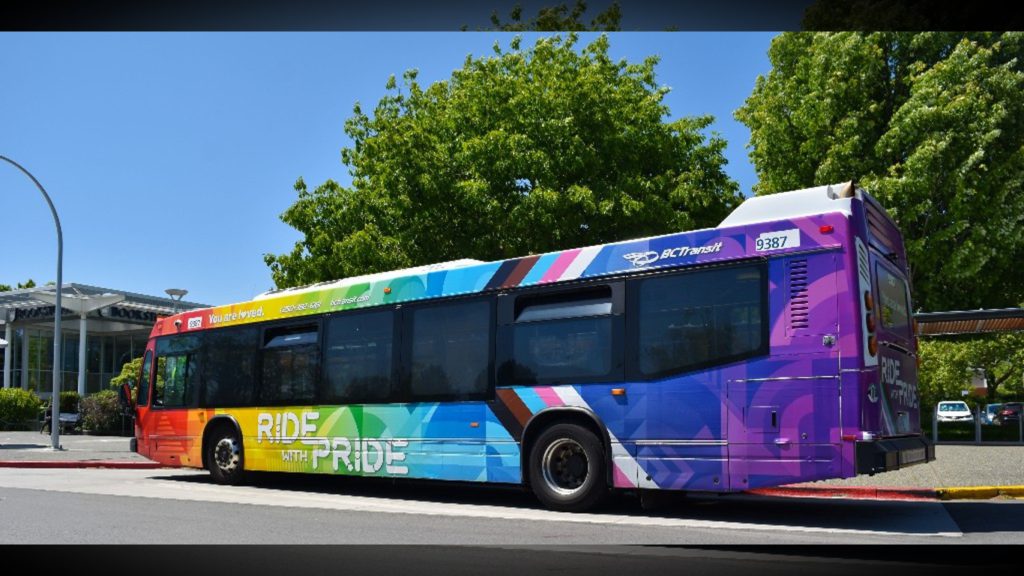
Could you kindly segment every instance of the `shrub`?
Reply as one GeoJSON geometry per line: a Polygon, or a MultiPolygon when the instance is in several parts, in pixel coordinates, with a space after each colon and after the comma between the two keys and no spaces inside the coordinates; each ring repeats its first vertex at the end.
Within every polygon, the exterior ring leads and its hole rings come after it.
{"type": "Polygon", "coordinates": [[[17,388],[0,389],[0,428],[25,428],[29,422],[37,421],[42,402],[36,395],[31,392],[17,388]]]}
{"type": "Polygon", "coordinates": [[[121,408],[118,393],[112,390],[105,390],[86,397],[81,403],[81,411],[83,427],[89,430],[101,432],[119,432],[121,424],[121,408]]]}
{"type": "Polygon", "coordinates": [[[79,412],[81,397],[76,391],[64,391],[60,393],[60,407],[59,412],[68,413],[79,412]]]}

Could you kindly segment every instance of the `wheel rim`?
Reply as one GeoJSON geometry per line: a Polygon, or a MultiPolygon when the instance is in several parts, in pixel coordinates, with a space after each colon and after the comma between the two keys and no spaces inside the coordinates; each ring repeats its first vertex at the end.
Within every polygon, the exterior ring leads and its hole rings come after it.
{"type": "Polygon", "coordinates": [[[543,478],[548,488],[561,495],[567,496],[572,495],[580,491],[586,482],[589,475],[589,461],[583,446],[574,440],[566,438],[561,438],[549,445],[545,451],[542,460],[543,478]]]}
{"type": "Polygon", "coordinates": [[[232,437],[227,437],[219,440],[214,448],[214,462],[218,469],[227,474],[233,473],[238,469],[240,461],[240,447],[237,441],[232,437]]]}

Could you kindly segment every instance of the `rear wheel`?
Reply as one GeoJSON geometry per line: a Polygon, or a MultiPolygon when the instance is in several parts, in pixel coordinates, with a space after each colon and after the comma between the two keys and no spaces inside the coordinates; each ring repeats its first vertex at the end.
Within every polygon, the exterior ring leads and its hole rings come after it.
{"type": "Polygon", "coordinates": [[[222,425],[212,431],[206,443],[205,463],[215,481],[222,484],[240,484],[245,476],[244,467],[244,454],[240,437],[234,426],[222,425]]]}
{"type": "Polygon", "coordinates": [[[591,508],[604,499],[608,492],[605,469],[606,464],[601,442],[593,432],[579,425],[566,423],[552,426],[541,433],[531,449],[529,463],[529,474],[532,490],[541,502],[551,509],[562,511],[583,511],[591,508]]]}

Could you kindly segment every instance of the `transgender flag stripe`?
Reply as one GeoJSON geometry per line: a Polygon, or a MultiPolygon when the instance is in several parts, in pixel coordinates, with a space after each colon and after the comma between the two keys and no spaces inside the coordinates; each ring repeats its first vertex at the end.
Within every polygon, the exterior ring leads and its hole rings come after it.
{"type": "Polygon", "coordinates": [[[603,247],[601,246],[583,248],[581,251],[560,277],[559,280],[571,280],[580,277],[589,265],[596,257],[603,247]]]}
{"type": "Polygon", "coordinates": [[[548,270],[541,279],[541,282],[553,282],[559,280],[560,278],[576,257],[582,250],[578,249],[574,249],[566,251],[559,255],[548,270]]]}

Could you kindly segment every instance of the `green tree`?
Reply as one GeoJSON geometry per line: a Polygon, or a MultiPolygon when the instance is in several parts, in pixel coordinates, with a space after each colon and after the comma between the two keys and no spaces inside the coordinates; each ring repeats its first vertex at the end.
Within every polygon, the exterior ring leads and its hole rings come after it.
{"type": "Polygon", "coordinates": [[[4,284],[0,284],[0,292],[9,291],[16,289],[18,290],[36,287],[36,283],[32,279],[28,279],[26,282],[17,284],[16,288],[13,288],[9,285],[4,284]]]}
{"type": "Polygon", "coordinates": [[[997,402],[1004,398],[1020,398],[1024,392],[1024,333],[1005,333],[956,338],[935,338],[920,341],[920,350],[922,362],[919,377],[922,406],[931,407],[941,400],[960,399],[962,390],[968,389],[972,370],[977,369],[984,370],[988,386],[986,403],[997,402]]]}
{"type": "Polygon", "coordinates": [[[355,144],[341,152],[354,181],[348,188],[330,180],[310,191],[302,179],[295,184],[299,199],[281,217],[304,235],[289,254],[264,255],[278,288],[466,257],[491,260],[715,225],[741,200],[737,185],[723,172],[725,142],[715,134],[704,135],[713,120],[708,116],[663,121],[670,111],[662,100],[669,89],[655,83],[656,56],[637,64],[611,60],[605,35],[577,52],[575,35],[539,39],[532,47],[522,48],[515,37],[508,52],[495,45],[493,57],[469,58],[450,78],[423,88],[416,80],[416,71],[406,71],[401,87],[392,75],[386,93],[370,116],[357,104],[344,129],[355,144]]]}
{"type": "Polygon", "coordinates": [[[1020,194],[1024,173],[1024,37],[1021,33],[846,33],[784,33],[773,40],[769,53],[773,70],[758,78],[753,92],[735,116],[751,129],[750,154],[761,180],[754,188],[759,195],[855,178],[882,201],[905,235],[917,308],[928,310],[1010,307],[1024,301],[1024,267],[1017,264],[1024,256],[1024,194],[1020,194]]]}
{"type": "Polygon", "coordinates": [[[805,9],[802,24],[803,30],[860,30],[864,31],[885,30],[977,30],[990,28],[985,21],[985,11],[975,2],[952,3],[941,0],[916,0],[910,3],[903,0],[817,0],[805,9]]]}
{"type": "MultiPolygon", "coordinates": [[[[133,400],[137,402],[138,398],[139,384],[138,380],[140,376],[143,362],[143,357],[137,357],[123,364],[121,372],[110,380],[109,389],[115,391],[121,388],[124,383],[129,383],[133,400]]],[[[164,385],[163,376],[166,358],[161,356],[158,361],[154,394],[161,397],[164,385]]]]}
{"type": "Polygon", "coordinates": [[[110,389],[116,390],[120,388],[124,383],[128,382],[133,388],[137,385],[137,381],[141,372],[143,358],[140,356],[129,361],[123,364],[121,372],[110,380],[109,385],[110,389]]]}
{"type": "MultiPolygon", "coordinates": [[[[620,30],[621,9],[618,2],[614,2],[606,9],[593,18],[588,25],[581,19],[587,10],[587,3],[583,0],[577,0],[571,9],[565,4],[560,4],[553,6],[540,8],[535,18],[524,22],[521,4],[516,4],[510,11],[508,21],[502,22],[496,11],[492,12],[490,19],[494,30],[505,31],[615,31],[620,30]]],[[[469,27],[464,25],[461,29],[465,30],[469,27]]]]}

